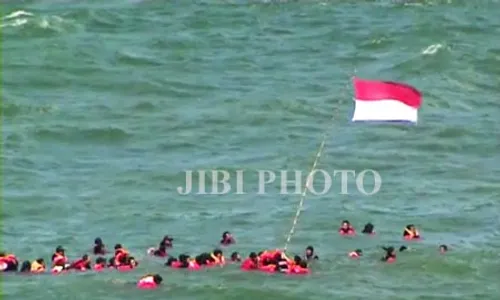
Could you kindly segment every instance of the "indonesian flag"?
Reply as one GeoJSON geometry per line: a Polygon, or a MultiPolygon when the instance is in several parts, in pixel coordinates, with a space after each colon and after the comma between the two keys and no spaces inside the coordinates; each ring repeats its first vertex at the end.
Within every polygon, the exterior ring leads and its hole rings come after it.
{"type": "Polygon", "coordinates": [[[352,119],[353,122],[364,122],[368,121],[381,122],[396,122],[417,123],[418,117],[418,111],[422,102],[422,93],[415,88],[409,85],[402,83],[386,81],[367,80],[354,77],[353,82],[355,107],[352,119]]]}

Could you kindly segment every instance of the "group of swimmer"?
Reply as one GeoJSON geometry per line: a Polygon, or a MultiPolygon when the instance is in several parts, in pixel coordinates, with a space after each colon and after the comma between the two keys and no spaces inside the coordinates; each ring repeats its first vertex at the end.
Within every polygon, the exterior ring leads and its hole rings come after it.
{"type": "MultiPolygon", "coordinates": [[[[50,273],[57,274],[74,270],[79,271],[113,269],[120,271],[127,271],[132,270],[138,266],[136,259],[120,244],[114,245],[114,252],[108,251],[101,238],[97,237],[94,242],[92,253],[97,256],[93,265],[88,254],[70,263],[65,253],[65,249],[61,246],[57,246],[51,258],[50,273]],[[114,253],[108,260],[103,256],[114,253]]],[[[313,261],[319,259],[312,246],[307,246],[304,256],[289,257],[285,252],[278,249],[250,253],[247,258],[243,260],[238,252],[233,252],[230,256],[229,263],[240,263],[240,268],[245,271],[255,270],[270,273],[297,274],[306,274],[310,273],[309,264],[313,261]]],[[[193,257],[186,254],[181,254],[177,257],[171,257],[166,250],[173,247],[173,237],[166,235],[161,240],[157,248],[151,248],[147,251],[150,256],[167,258],[165,266],[175,269],[181,269],[198,270],[205,267],[222,266],[227,264],[222,249],[215,249],[211,252],[202,253],[193,257]]],[[[0,272],[16,272],[37,274],[47,272],[47,267],[43,258],[39,258],[32,261],[24,261],[20,268],[16,255],[0,252],[0,272]]],[[[146,289],[159,287],[163,279],[159,274],[147,274],[139,279],[136,287],[146,289]]],[[[420,234],[414,225],[410,224],[405,227],[403,234],[403,238],[408,241],[420,239],[420,234]]],[[[344,220],[338,231],[341,236],[356,236],[356,230],[348,220],[344,220]]],[[[383,247],[385,254],[381,259],[385,262],[394,262],[396,258],[396,248],[392,247],[383,247]]],[[[236,242],[230,232],[225,231],[220,242],[221,246],[230,246],[236,242]]],[[[361,233],[368,235],[375,235],[374,224],[367,223],[361,233]]],[[[360,248],[348,253],[349,258],[359,258],[364,254],[360,248]]],[[[445,253],[449,248],[445,245],[440,245],[439,249],[441,253],[445,253]]],[[[406,251],[407,246],[400,246],[399,252],[406,251]]]]}

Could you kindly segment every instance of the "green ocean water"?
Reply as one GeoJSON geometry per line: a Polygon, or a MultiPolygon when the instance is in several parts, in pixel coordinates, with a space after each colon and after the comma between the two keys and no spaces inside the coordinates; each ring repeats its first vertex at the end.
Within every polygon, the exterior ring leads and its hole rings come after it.
{"type": "Polygon", "coordinates": [[[204,299],[468,299],[495,300],[500,298],[500,226],[499,217],[500,135],[500,30],[500,1],[305,1],[116,1],[2,1],[2,248],[22,259],[49,258],[57,244],[66,246],[69,257],[76,258],[89,250],[95,237],[100,236],[109,247],[122,242],[140,261],[139,269],[129,273],[76,274],[61,276],[1,276],[4,299],[204,299]],[[306,176],[325,132],[330,132],[318,168],[326,171],[375,169],[384,179],[379,193],[368,197],[356,191],[353,178],[349,182],[349,195],[342,195],[338,178],[327,195],[307,197],[289,250],[300,254],[307,245],[314,245],[322,260],[312,266],[312,275],[300,278],[241,273],[236,266],[193,273],[173,272],[163,266],[163,261],[147,257],[146,249],[157,244],[165,233],[175,236],[173,255],[213,250],[224,230],[233,232],[238,242],[225,252],[240,251],[243,255],[266,248],[283,247],[301,196],[280,194],[280,178],[267,186],[267,194],[257,195],[257,170],[301,170],[306,176]],[[360,77],[401,81],[414,85],[425,94],[418,127],[353,125],[348,121],[353,107],[350,77],[355,74],[360,77]],[[244,170],[244,195],[178,195],[177,188],[185,183],[185,170],[238,170],[244,170]],[[409,246],[415,251],[400,254],[395,265],[380,264],[381,245],[400,246],[402,229],[407,223],[416,223],[425,239],[409,246]],[[374,222],[378,233],[375,237],[340,238],[336,231],[342,219],[349,219],[359,230],[365,222],[374,222]],[[148,271],[162,274],[165,284],[157,291],[141,292],[131,284],[148,271]],[[366,254],[359,262],[347,259],[346,253],[360,247],[366,254]],[[449,244],[451,251],[444,256],[437,253],[438,244],[449,244]]]}

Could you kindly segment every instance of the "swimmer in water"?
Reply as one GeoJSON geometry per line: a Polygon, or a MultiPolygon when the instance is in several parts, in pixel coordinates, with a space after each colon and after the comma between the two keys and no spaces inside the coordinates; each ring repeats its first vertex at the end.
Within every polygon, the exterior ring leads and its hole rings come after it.
{"type": "Polygon", "coordinates": [[[231,255],[231,262],[241,262],[241,257],[239,253],[237,252],[233,252],[231,255]]]}
{"type": "Polygon", "coordinates": [[[364,227],[363,231],[361,232],[364,234],[372,235],[375,234],[374,225],[371,223],[367,223],[364,227]]]}
{"type": "Polygon", "coordinates": [[[0,252],[0,272],[14,272],[18,270],[18,261],[17,257],[13,254],[7,254],[3,252],[0,252]]]}
{"type": "Polygon", "coordinates": [[[46,271],[46,266],[43,258],[38,258],[31,263],[29,268],[29,272],[34,273],[41,273],[46,271]]]}
{"type": "Polygon", "coordinates": [[[171,236],[167,235],[165,235],[159,244],[159,250],[163,245],[166,248],[172,248],[173,246],[173,240],[174,240],[171,236]]]}
{"type": "Polygon", "coordinates": [[[258,269],[258,266],[259,262],[257,254],[255,252],[251,252],[249,255],[249,257],[243,261],[240,268],[243,270],[254,270],[258,269]]]}
{"type": "Polygon", "coordinates": [[[399,252],[403,252],[409,249],[405,246],[401,246],[399,249],[399,252]]]}
{"type": "Polygon", "coordinates": [[[113,268],[117,267],[115,265],[115,261],[114,257],[110,257],[112,258],[109,258],[107,266],[109,268],[113,268]]]}
{"type": "Polygon", "coordinates": [[[355,230],[353,226],[352,226],[348,220],[344,220],[342,223],[340,228],[339,229],[339,233],[342,235],[353,235],[355,234],[355,230]]]}
{"type": "Polygon", "coordinates": [[[148,254],[153,256],[160,257],[164,257],[168,256],[168,254],[166,250],[167,246],[164,244],[160,243],[159,248],[157,249],[152,248],[148,249],[148,254]]]}
{"type": "Polygon", "coordinates": [[[114,262],[114,266],[117,267],[121,265],[123,265],[127,263],[127,257],[129,256],[129,252],[124,248],[123,248],[121,244],[116,244],[114,248],[115,249],[114,262]]]}
{"type": "Polygon", "coordinates": [[[316,255],[315,255],[313,246],[308,246],[305,251],[305,253],[304,260],[309,261],[313,260],[317,260],[320,258],[316,255]]]}
{"type": "Polygon", "coordinates": [[[390,263],[395,261],[396,259],[396,253],[394,247],[383,247],[382,249],[386,252],[383,258],[381,259],[382,261],[390,263]]]}
{"type": "Polygon", "coordinates": [[[356,250],[349,253],[348,254],[349,257],[354,259],[355,258],[360,258],[363,254],[363,253],[361,249],[356,249],[356,250]]]}
{"type": "Polygon", "coordinates": [[[418,231],[414,225],[412,224],[410,224],[405,227],[403,234],[404,239],[408,240],[412,240],[419,239],[420,237],[420,235],[418,231]]]}
{"type": "Polygon", "coordinates": [[[169,257],[166,263],[165,262],[165,266],[172,267],[172,265],[176,262],[178,262],[178,259],[174,257],[169,257]]]}
{"type": "Polygon", "coordinates": [[[19,271],[23,273],[30,273],[31,271],[31,265],[30,261],[23,261],[21,265],[21,267],[19,271]]]}
{"type": "Polygon", "coordinates": [[[235,241],[230,232],[226,231],[222,234],[222,240],[221,238],[220,244],[227,246],[235,243],[235,241]]]}
{"type": "Polygon", "coordinates": [[[448,250],[448,246],[443,244],[444,245],[440,245],[439,248],[439,252],[442,254],[446,253],[448,250]]]}
{"type": "Polygon", "coordinates": [[[69,268],[67,269],[73,269],[81,271],[91,270],[91,262],[88,255],[86,254],[79,259],[70,264],[69,268]]]}
{"type": "Polygon", "coordinates": [[[152,289],[156,288],[162,283],[163,279],[159,274],[149,274],[140,278],[137,283],[137,288],[142,289],[152,289]]]}
{"type": "Polygon", "coordinates": [[[57,246],[54,253],[51,258],[52,262],[52,266],[51,271],[54,273],[58,273],[62,271],[68,267],[67,263],[68,261],[67,257],[65,255],[65,249],[61,246],[57,246]]]}
{"type": "Polygon", "coordinates": [[[102,239],[99,237],[97,237],[94,242],[93,253],[95,255],[105,255],[107,252],[105,245],[103,243],[102,239]]]}
{"type": "Polygon", "coordinates": [[[100,271],[106,268],[106,262],[105,258],[101,257],[97,257],[99,258],[96,258],[95,265],[94,263],[93,269],[96,271],[100,271]]]}

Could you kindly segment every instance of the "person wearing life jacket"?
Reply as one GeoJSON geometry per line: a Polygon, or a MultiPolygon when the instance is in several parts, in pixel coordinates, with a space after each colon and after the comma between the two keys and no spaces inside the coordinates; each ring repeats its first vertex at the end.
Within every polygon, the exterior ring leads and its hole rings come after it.
{"type": "Polygon", "coordinates": [[[169,257],[165,263],[164,265],[166,266],[175,268],[176,267],[179,265],[179,262],[177,258],[173,257],[169,257]]]}
{"type": "Polygon", "coordinates": [[[391,263],[396,261],[396,253],[394,247],[383,247],[382,249],[386,252],[384,256],[381,260],[384,262],[391,263]]]}
{"type": "Polygon", "coordinates": [[[289,269],[286,273],[289,274],[306,274],[310,273],[310,270],[308,268],[307,261],[303,260],[299,257],[298,256],[299,261],[297,261],[292,265],[291,265],[289,269]]]}
{"type": "Polygon", "coordinates": [[[258,257],[256,253],[255,252],[251,252],[249,255],[249,257],[245,259],[242,263],[240,267],[243,270],[254,270],[258,269],[258,257]]]}
{"type": "Polygon", "coordinates": [[[130,271],[138,266],[138,263],[133,256],[128,256],[126,257],[126,261],[125,263],[118,266],[115,268],[119,271],[124,272],[130,271]]]}
{"type": "Polygon", "coordinates": [[[442,255],[443,254],[447,252],[448,252],[448,246],[443,244],[444,245],[440,245],[439,247],[439,251],[442,255]]]}
{"type": "Polygon", "coordinates": [[[221,265],[221,266],[225,264],[225,258],[222,251],[219,249],[215,249],[211,254],[210,252],[210,256],[209,261],[211,262],[207,265],[221,265]]]}
{"type": "Polygon", "coordinates": [[[201,267],[196,260],[185,254],[181,254],[176,262],[175,260],[170,261],[170,266],[174,268],[182,268],[186,269],[197,270],[201,267]]]}
{"type": "Polygon", "coordinates": [[[167,248],[165,244],[160,244],[158,249],[152,248],[148,249],[148,254],[152,256],[160,257],[164,257],[168,256],[166,249],[167,248]]]}
{"type": "Polygon", "coordinates": [[[95,261],[95,263],[92,269],[95,271],[101,271],[105,269],[106,267],[106,259],[102,257],[97,257],[95,261]]]}
{"type": "Polygon", "coordinates": [[[29,261],[23,261],[20,268],[19,272],[24,273],[31,273],[31,262],[29,261]]]}
{"type": "Polygon", "coordinates": [[[140,278],[137,283],[137,288],[142,289],[154,289],[158,287],[162,282],[163,281],[162,277],[158,274],[149,274],[140,278]]]}
{"type": "Polygon", "coordinates": [[[364,227],[362,231],[363,234],[372,235],[376,234],[375,233],[374,225],[371,223],[367,223],[364,227]]]}
{"type": "Polygon", "coordinates": [[[114,248],[115,249],[114,260],[114,266],[116,267],[126,264],[127,260],[128,255],[129,257],[129,252],[124,248],[123,248],[121,244],[116,244],[114,248]]]}
{"type": "Polygon", "coordinates": [[[46,266],[43,258],[39,258],[35,260],[30,264],[30,270],[28,270],[32,273],[42,273],[46,271],[46,266]]]}
{"type": "Polygon", "coordinates": [[[100,237],[96,237],[94,242],[93,253],[95,255],[103,255],[107,254],[107,250],[105,245],[100,237]]]}
{"type": "Polygon", "coordinates": [[[403,238],[407,240],[415,240],[420,239],[420,235],[418,231],[414,225],[412,224],[410,224],[406,226],[403,233],[403,238]]]}
{"type": "Polygon", "coordinates": [[[54,273],[59,273],[66,269],[68,267],[67,263],[68,261],[66,256],[65,255],[65,249],[61,246],[57,246],[54,253],[51,258],[52,263],[51,272],[54,273]]]}
{"type": "Polygon", "coordinates": [[[7,254],[3,252],[0,252],[0,272],[14,272],[18,270],[18,261],[17,257],[13,254],[7,254]]]}
{"type": "Polygon", "coordinates": [[[304,259],[307,261],[318,260],[319,258],[316,254],[315,256],[314,247],[312,246],[308,246],[305,251],[304,259]]]}
{"type": "Polygon", "coordinates": [[[363,254],[363,253],[361,249],[355,249],[357,250],[348,253],[348,256],[353,259],[355,259],[360,258],[363,254]]]}
{"type": "Polygon", "coordinates": [[[241,262],[241,257],[239,253],[237,252],[233,252],[231,255],[231,262],[241,262]]]}
{"type": "Polygon", "coordinates": [[[71,263],[68,269],[73,269],[77,270],[82,271],[90,270],[92,268],[91,265],[91,260],[90,260],[88,255],[86,254],[79,259],[71,263]]]}
{"type": "Polygon", "coordinates": [[[235,243],[235,241],[230,232],[229,231],[225,231],[222,235],[222,238],[220,242],[221,245],[227,246],[235,243]]]}
{"type": "Polygon", "coordinates": [[[352,226],[348,220],[344,220],[342,223],[340,228],[339,229],[339,234],[342,235],[347,235],[352,236],[350,235],[355,235],[355,230],[353,226],[352,226]]]}

